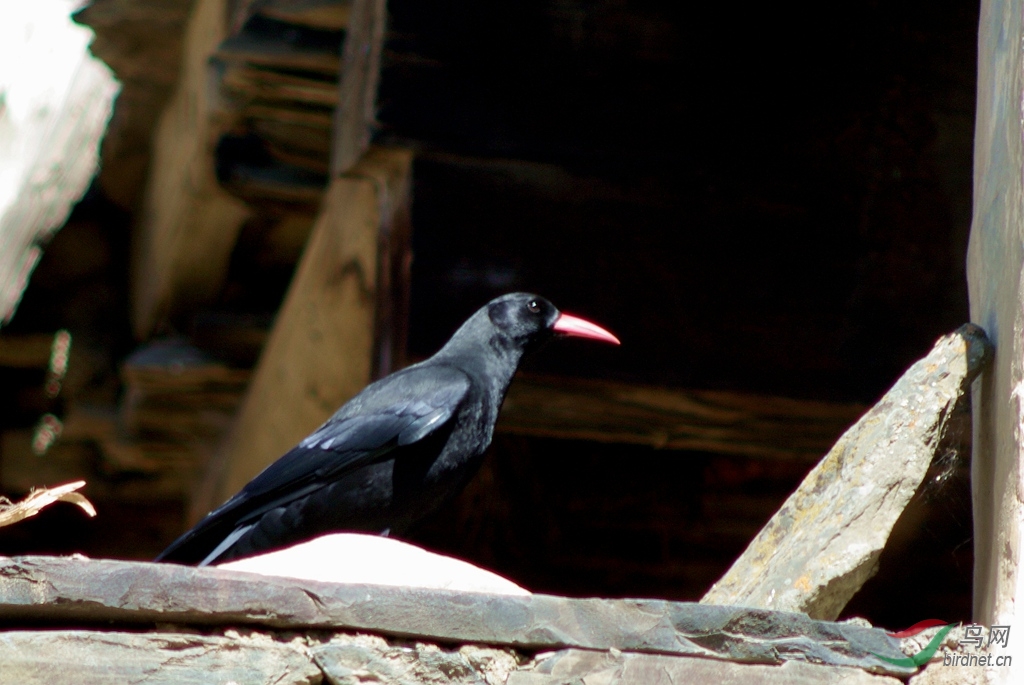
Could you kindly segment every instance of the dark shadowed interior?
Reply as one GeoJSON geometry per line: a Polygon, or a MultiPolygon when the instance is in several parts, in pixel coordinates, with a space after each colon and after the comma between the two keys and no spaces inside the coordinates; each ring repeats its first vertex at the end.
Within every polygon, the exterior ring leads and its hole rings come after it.
{"type": "MultiPolygon", "coordinates": [[[[968,320],[965,259],[970,220],[978,5],[974,2],[704,3],[546,0],[500,3],[392,0],[378,102],[377,143],[413,147],[412,261],[407,361],[430,356],[468,314],[496,295],[517,289],[540,293],[564,310],[598,322],[623,340],[619,349],[569,340],[552,342],[524,364],[523,372],[655,386],[870,405],[941,336],[968,320]]],[[[500,431],[483,468],[459,498],[413,531],[410,540],[496,570],[532,590],[573,596],[650,597],[696,600],[716,581],[814,464],[813,460],[689,451],[595,440],[528,437],[500,431]]],[[[8,334],[70,331],[90,371],[72,382],[95,402],[120,402],[119,365],[134,347],[127,314],[130,216],[94,187],[50,244],[8,334]]],[[[899,522],[876,575],[843,613],[896,628],[933,614],[951,622],[970,619],[972,560],[969,472],[970,420],[952,433],[925,487],[899,522]]],[[[124,495],[122,472],[104,485],[104,467],[96,454],[78,451],[66,456],[95,470],[97,518],[89,521],[63,503],[16,527],[0,530],[0,553],[80,552],[92,556],[150,559],[184,528],[181,496],[124,495]]],[[[208,317],[229,314],[266,329],[280,303],[302,244],[274,243],[256,220],[243,230],[224,292],[216,305],[166,325],[202,343],[208,317]]],[[[9,437],[66,408],[44,392],[45,371],[0,367],[0,431],[9,437]]],[[[220,350],[213,336],[204,348],[238,366],[252,366],[260,348],[220,350]]],[[[0,443],[0,473],[6,496],[20,497],[7,455],[12,438],[0,443]]],[[[42,483],[62,471],[52,462],[38,467],[42,483]]],[[[218,154],[250,154],[233,139],[218,154]]]]}

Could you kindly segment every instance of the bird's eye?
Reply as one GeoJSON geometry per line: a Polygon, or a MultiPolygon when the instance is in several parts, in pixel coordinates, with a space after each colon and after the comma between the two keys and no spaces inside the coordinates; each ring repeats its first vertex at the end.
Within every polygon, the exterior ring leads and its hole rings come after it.
{"type": "Polygon", "coordinates": [[[535,314],[541,311],[540,305],[537,300],[532,300],[527,303],[526,307],[530,312],[535,314]]]}

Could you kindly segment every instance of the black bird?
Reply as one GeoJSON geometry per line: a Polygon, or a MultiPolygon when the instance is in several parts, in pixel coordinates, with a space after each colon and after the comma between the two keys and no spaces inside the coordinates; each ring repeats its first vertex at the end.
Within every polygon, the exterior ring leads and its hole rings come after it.
{"type": "Polygon", "coordinates": [[[545,298],[525,293],[515,293],[496,298],[471,316],[435,356],[371,383],[299,444],[259,474],[231,499],[208,515],[158,556],[157,560],[205,566],[280,548],[330,532],[349,531],[383,534],[400,533],[459,492],[475,472],[490,441],[502,401],[523,355],[556,333],[617,343],[616,337],[593,323],[561,312],[545,298]]]}

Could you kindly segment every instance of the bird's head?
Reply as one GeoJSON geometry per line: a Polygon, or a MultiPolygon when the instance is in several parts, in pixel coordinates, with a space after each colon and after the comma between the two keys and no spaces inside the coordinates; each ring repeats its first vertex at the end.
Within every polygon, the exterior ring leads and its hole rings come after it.
{"type": "Polygon", "coordinates": [[[552,334],[565,336],[586,338],[607,342],[617,345],[621,342],[611,333],[599,326],[584,319],[560,312],[551,302],[542,297],[527,293],[512,293],[493,300],[486,307],[488,318],[495,328],[525,350],[549,338],[552,334]]]}
{"type": "Polygon", "coordinates": [[[432,359],[452,363],[465,370],[476,369],[493,384],[498,397],[502,397],[523,356],[553,336],[567,336],[588,338],[618,345],[620,341],[608,331],[584,319],[560,312],[551,302],[537,295],[526,293],[512,293],[494,299],[471,316],[432,359]]]}

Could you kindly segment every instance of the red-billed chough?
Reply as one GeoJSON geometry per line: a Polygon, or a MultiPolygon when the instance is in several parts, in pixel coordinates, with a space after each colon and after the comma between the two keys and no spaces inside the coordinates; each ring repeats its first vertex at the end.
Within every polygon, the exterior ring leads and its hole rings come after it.
{"type": "Polygon", "coordinates": [[[219,563],[276,549],[332,532],[351,531],[384,534],[399,533],[458,493],[477,469],[491,439],[500,406],[523,354],[555,334],[595,339],[618,344],[616,337],[594,324],[560,312],[545,298],[516,292],[495,299],[471,316],[435,356],[371,383],[304,440],[248,483],[240,492],[212,512],[160,554],[156,560],[201,565],[219,563]]]}

